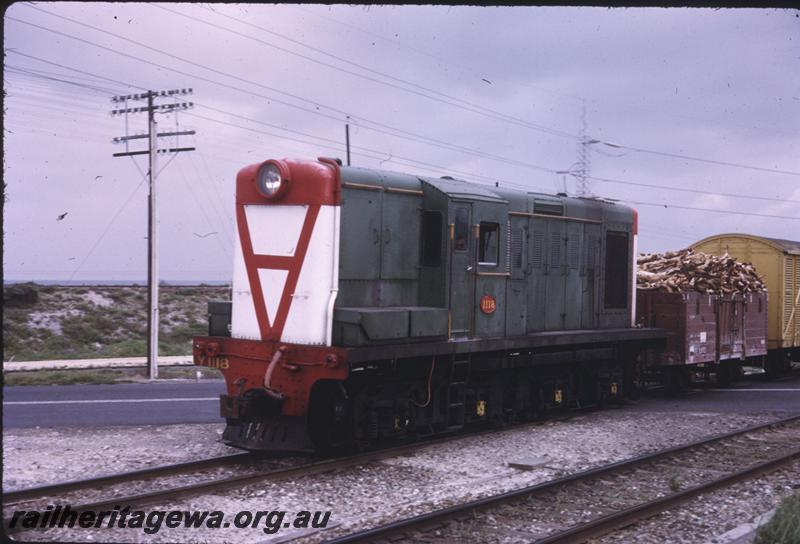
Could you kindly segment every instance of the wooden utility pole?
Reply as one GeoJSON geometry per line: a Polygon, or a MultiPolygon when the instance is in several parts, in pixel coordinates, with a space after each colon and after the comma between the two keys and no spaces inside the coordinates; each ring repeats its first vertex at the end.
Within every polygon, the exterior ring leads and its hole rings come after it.
{"type": "Polygon", "coordinates": [[[194,106],[191,102],[156,105],[154,100],[158,97],[170,97],[191,94],[193,89],[177,89],[166,91],[149,91],[140,94],[112,97],[114,103],[124,102],[127,107],[128,100],[147,100],[147,106],[135,108],[124,108],[113,110],[112,115],[125,114],[126,136],[113,139],[115,143],[125,143],[127,151],[113,154],[114,157],[141,155],[147,154],[149,161],[148,175],[149,181],[148,212],[148,340],[147,345],[148,373],[149,379],[156,379],[158,375],[158,356],[159,316],[158,293],[157,210],[156,204],[157,156],[159,152],[174,153],[194,150],[194,147],[172,148],[162,150],[158,149],[158,137],[189,135],[195,134],[194,130],[157,133],[156,113],[176,112],[194,106]],[[146,112],[148,113],[148,135],[128,135],[128,114],[146,112]],[[148,137],[148,151],[128,151],[129,140],[141,139],[148,137]]]}

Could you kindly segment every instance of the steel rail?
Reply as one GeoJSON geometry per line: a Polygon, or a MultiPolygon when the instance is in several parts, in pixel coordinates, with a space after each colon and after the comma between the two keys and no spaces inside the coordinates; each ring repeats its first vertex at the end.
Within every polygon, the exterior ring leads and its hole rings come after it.
{"type": "Polygon", "coordinates": [[[534,544],[579,544],[591,538],[597,538],[617,529],[651,517],[687,502],[702,494],[712,492],[718,489],[728,487],[740,482],[754,479],[764,474],[774,471],[800,457],[800,448],[791,452],[758,464],[752,465],[721,478],[703,484],[650,501],[574,526],[542,539],[536,540],[534,544]]]}
{"type": "MultiPolygon", "coordinates": [[[[368,451],[354,455],[301,464],[297,466],[268,471],[215,479],[188,485],[132,495],[115,497],[69,507],[73,511],[99,510],[119,505],[128,506],[151,504],[165,499],[194,496],[205,491],[230,489],[257,482],[276,481],[293,477],[302,477],[373,462],[406,454],[460,439],[513,431],[523,427],[534,426],[555,421],[567,421],[575,416],[570,415],[556,418],[549,418],[543,421],[527,422],[498,429],[455,433],[432,440],[414,442],[393,447],[368,451]]],[[[155,475],[181,471],[174,468],[197,468],[199,463],[230,458],[257,458],[250,452],[219,458],[214,458],[197,462],[190,462],[105,476],[89,479],[37,487],[6,493],[3,497],[3,505],[12,504],[28,497],[41,497],[46,493],[57,491],[68,491],[92,487],[101,484],[116,483],[140,479],[155,475]]],[[[3,519],[3,526],[10,532],[18,532],[25,529],[19,528],[9,529],[9,519],[3,519]]]]}
{"type": "Polygon", "coordinates": [[[186,472],[190,470],[247,462],[257,458],[251,453],[247,452],[173,464],[113,474],[104,475],[87,479],[67,481],[3,492],[3,504],[12,504],[28,499],[47,496],[56,493],[60,493],[134,480],[145,480],[160,476],[186,472]]]}
{"type": "Polygon", "coordinates": [[[631,468],[686,451],[738,436],[794,422],[800,420],[800,413],[792,416],[703,439],[690,443],[669,448],[630,459],[616,462],[530,486],[437,510],[353,533],[326,541],[326,544],[346,544],[358,542],[370,542],[387,537],[442,524],[446,520],[467,515],[472,512],[517,498],[535,496],[552,490],[564,485],[578,482],[618,471],[624,469],[631,468]]]}
{"type": "MultiPolygon", "coordinates": [[[[3,492],[3,505],[11,504],[32,498],[44,497],[52,493],[66,492],[109,484],[149,479],[153,477],[183,472],[192,469],[220,466],[259,459],[257,452],[241,453],[138,470],[100,476],[88,479],[68,481],[3,492]]],[[[458,432],[427,441],[417,441],[393,447],[367,451],[356,455],[303,464],[292,468],[260,473],[262,478],[279,477],[286,473],[287,477],[296,474],[289,474],[307,469],[312,470],[312,474],[339,468],[347,463],[358,464],[380,460],[386,457],[402,455],[415,450],[437,445],[462,438],[478,437],[491,433],[495,434],[517,430],[522,427],[535,426],[544,423],[568,421],[575,416],[569,415],[534,422],[530,421],[498,429],[496,428],[479,431],[458,432]]],[[[260,459],[269,459],[267,456],[260,459]]]]}

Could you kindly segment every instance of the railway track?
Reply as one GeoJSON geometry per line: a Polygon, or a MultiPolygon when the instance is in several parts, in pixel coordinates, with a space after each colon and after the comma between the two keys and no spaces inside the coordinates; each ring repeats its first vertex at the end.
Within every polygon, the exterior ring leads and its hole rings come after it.
{"type": "Polygon", "coordinates": [[[84,489],[90,489],[102,486],[141,480],[148,480],[160,477],[189,473],[198,470],[252,462],[256,457],[250,453],[241,453],[224,456],[220,456],[199,460],[160,466],[133,471],[112,474],[79,480],[73,480],[3,492],[3,504],[15,504],[30,499],[50,497],[58,493],[68,493],[84,489]]]}
{"type": "MultiPolygon", "coordinates": [[[[797,435],[781,436],[786,429],[796,430],[800,415],[790,417],[701,440],[588,470],[542,483],[437,510],[329,540],[327,544],[385,541],[423,541],[427,538],[480,541],[482,532],[488,538],[498,536],[489,529],[485,516],[491,512],[493,519],[515,520],[508,532],[526,541],[541,544],[579,543],[676,507],[700,495],[760,476],[800,458],[797,435]],[[679,473],[681,466],[701,472],[718,472],[726,466],[731,469],[710,478],[697,477],[686,472],[684,477],[699,481],[687,488],[644,498],[639,496],[648,477],[664,490],[664,475],[679,473]],[[766,460],[757,461],[756,453],[771,450],[766,460]],[[702,465],[703,456],[713,460],[702,465]],[[626,496],[625,491],[634,491],[626,496]]],[[[665,487],[673,487],[671,478],[665,487]]]]}
{"type": "MultiPolygon", "coordinates": [[[[408,444],[339,458],[317,461],[276,469],[207,479],[187,485],[168,486],[161,489],[132,494],[109,494],[93,500],[77,504],[70,502],[72,511],[104,510],[112,508],[116,505],[141,506],[233,489],[260,482],[271,482],[314,475],[371,463],[412,453],[459,439],[519,429],[532,423],[508,426],[503,429],[448,436],[432,441],[408,444]]],[[[681,446],[601,467],[552,481],[423,515],[338,538],[332,541],[337,543],[370,541],[435,526],[439,527],[449,520],[457,520],[477,511],[515,499],[528,496],[532,497],[571,483],[577,483],[655,461],[667,456],[761,430],[779,427],[800,420],[798,415],[789,418],[755,426],[681,446]]],[[[123,473],[14,491],[4,494],[3,503],[5,509],[12,505],[44,499],[50,504],[57,502],[56,496],[87,489],[95,491],[100,487],[153,479],[192,472],[198,469],[250,463],[258,457],[248,453],[238,454],[123,473]]],[[[605,523],[630,523],[620,518],[605,523]]],[[[762,472],[773,466],[761,468],[762,472]]],[[[8,528],[8,519],[3,524],[8,528]]],[[[589,530],[588,526],[580,530],[589,530]]]]}
{"type": "MultiPolygon", "coordinates": [[[[109,509],[116,505],[139,506],[158,503],[168,499],[178,499],[196,496],[206,493],[228,490],[259,482],[270,482],[309,476],[376,462],[386,459],[410,454],[423,449],[435,447],[455,440],[511,431],[524,427],[569,420],[574,415],[568,415],[541,421],[520,423],[496,429],[458,433],[433,440],[412,443],[360,453],[344,457],[322,460],[271,470],[258,470],[226,477],[209,478],[192,484],[172,486],[145,492],[125,495],[111,495],[95,500],[78,504],[70,503],[71,511],[81,511],[109,509]]],[[[121,473],[27,488],[3,493],[3,505],[4,509],[24,503],[41,503],[44,499],[49,505],[57,502],[63,495],[82,490],[96,490],[103,487],[152,480],[159,478],[191,473],[199,469],[215,468],[240,464],[249,465],[259,460],[269,459],[253,453],[236,454],[121,473]]],[[[8,519],[3,519],[4,527],[8,528],[8,519]]]]}

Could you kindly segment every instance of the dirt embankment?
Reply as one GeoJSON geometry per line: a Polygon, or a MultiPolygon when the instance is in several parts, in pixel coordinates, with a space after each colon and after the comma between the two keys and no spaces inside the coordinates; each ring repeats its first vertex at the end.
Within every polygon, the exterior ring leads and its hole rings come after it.
{"type": "MultiPolygon", "coordinates": [[[[3,301],[3,360],[37,360],[106,357],[133,357],[146,355],[147,307],[147,286],[46,286],[28,283],[4,286],[3,301]]],[[[191,353],[191,336],[207,333],[207,300],[230,300],[230,287],[201,285],[197,286],[159,286],[160,328],[159,355],[183,355],[191,353]]]]}

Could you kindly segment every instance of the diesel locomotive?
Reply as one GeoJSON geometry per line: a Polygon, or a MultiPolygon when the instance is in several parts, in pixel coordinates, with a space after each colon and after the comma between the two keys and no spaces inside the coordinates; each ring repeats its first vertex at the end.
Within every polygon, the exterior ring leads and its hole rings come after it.
{"type": "Polygon", "coordinates": [[[220,397],[221,413],[227,423],[222,440],[231,445],[249,450],[302,451],[363,448],[398,439],[436,435],[479,425],[529,419],[547,411],[619,401],[634,388],[637,356],[644,350],[661,347],[667,334],[663,329],[634,326],[637,211],[610,201],[533,193],[471,183],[445,176],[438,178],[343,166],[337,159],[321,158],[317,160],[269,160],[243,168],[237,175],[235,206],[237,234],[231,301],[210,303],[210,335],[193,338],[194,364],[219,368],[225,376],[227,393],[220,397]]]}

